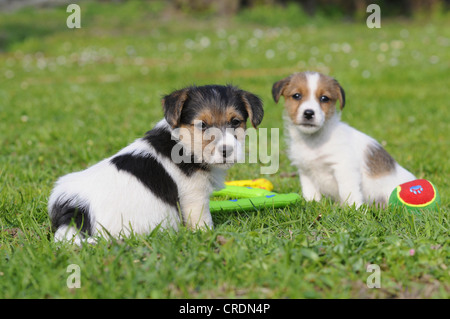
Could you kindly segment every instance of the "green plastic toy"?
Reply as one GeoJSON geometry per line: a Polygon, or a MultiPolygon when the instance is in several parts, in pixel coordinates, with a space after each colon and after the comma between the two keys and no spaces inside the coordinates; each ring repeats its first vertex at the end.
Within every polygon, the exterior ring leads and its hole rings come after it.
{"type": "Polygon", "coordinates": [[[213,192],[213,196],[228,196],[236,199],[218,201],[210,200],[210,212],[218,212],[222,211],[226,212],[230,212],[234,211],[239,212],[264,208],[280,208],[296,202],[300,199],[300,195],[296,193],[280,194],[263,189],[250,187],[226,185],[226,188],[213,192]]]}
{"type": "Polygon", "coordinates": [[[257,188],[254,187],[242,186],[226,185],[223,189],[216,191],[213,192],[213,196],[227,196],[235,198],[248,198],[264,196],[269,195],[276,194],[276,193],[269,191],[265,189],[257,188]]]}

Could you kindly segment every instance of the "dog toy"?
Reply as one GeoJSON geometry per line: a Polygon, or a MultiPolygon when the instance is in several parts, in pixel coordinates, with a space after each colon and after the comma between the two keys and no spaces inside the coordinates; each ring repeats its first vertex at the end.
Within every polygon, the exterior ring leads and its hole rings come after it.
{"type": "Polygon", "coordinates": [[[254,209],[260,209],[265,207],[270,208],[280,208],[296,202],[300,199],[300,195],[296,193],[280,194],[266,190],[267,189],[230,185],[226,185],[225,188],[218,191],[213,192],[213,196],[228,196],[236,199],[218,201],[210,200],[210,212],[218,212],[222,211],[226,212],[237,211],[237,212],[246,211],[254,209]]]}
{"type": "Polygon", "coordinates": [[[231,181],[225,182],[225,185],[238,186],[246,186],[256,188],[260,188],[265,189],[271,192],[274,188],[273,184],[268,180],[267,179],[259,178],[260,179],[245,180],[241,180],[231,181]]]}
{"type": "Polygon", "coordinates": [[[392,192],[389,199],[389,204],[397,206],[404,206],[409,212],[419,212],[425,210],[436,210],[440,203],[440,196],[435,186],[427,180],[423,179],[419,179],[404,183],[396,187],[392,192]]]}
{"type": "Polygon", "coordinates": [[[242,186],[228,185],[226,184],[225,188],[213,192],[213,196],[219,196],[226,197],[226,196],[234,198],[248,198],[257,197],[276,194],[265,189],[245,186],[246,187],[242,186]]]}

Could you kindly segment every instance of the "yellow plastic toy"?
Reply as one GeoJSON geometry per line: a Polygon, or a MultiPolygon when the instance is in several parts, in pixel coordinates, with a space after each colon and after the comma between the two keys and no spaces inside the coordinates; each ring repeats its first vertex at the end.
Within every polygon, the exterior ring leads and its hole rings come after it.
{"type": "Polygon", "coordinates": [[[225,182],[225,185],[236,186],[250,187],[257,188],[266,189],[264,190],[272,191],[274,188],[273,184],[268,180],[267,179],[259,178],[260,179],[244,180],[238,180],[225,182]]]}

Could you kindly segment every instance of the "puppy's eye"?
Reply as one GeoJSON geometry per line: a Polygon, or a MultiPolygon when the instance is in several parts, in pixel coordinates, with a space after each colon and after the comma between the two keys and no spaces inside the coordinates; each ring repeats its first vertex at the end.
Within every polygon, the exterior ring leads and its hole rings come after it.
{"type": "Polygon", "coordinates": [[[236,118],[235,118],[231,120],[231,126],[236,127],[240,126],[241,122],[242,121],[236,118]]]}
{"type": "Polygon", "coordinates": [[[205,130],[207,129],[207,124],[203,121],[199,121],[195,124],[194,124],[198,129],[205,130]]]}
{"type": "Polygon", "coordinates": [[[325,96],[321,96],[320,98],[320,102],[324,102],[325,103],[329,101],[330,100],[329,97],[325,96]]]}
{"type": "Polygon", "coordinates": [[[293,95],[292,94],[292,98],[296,100],[301,100],[302,96],[301,94],[297,93],[293,95]]]}

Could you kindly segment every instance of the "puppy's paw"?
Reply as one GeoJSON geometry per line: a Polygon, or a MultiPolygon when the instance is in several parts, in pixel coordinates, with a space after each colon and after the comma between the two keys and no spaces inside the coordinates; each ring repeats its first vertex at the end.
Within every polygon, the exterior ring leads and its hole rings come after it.
{"type": "Polygon", "coordinates": [[[322,197],[323,196],[319,193],[315,192],[307,192],[303,191],[302,194],[303,198],[308,202],[315,201],[320,201],[322,197]]]}

